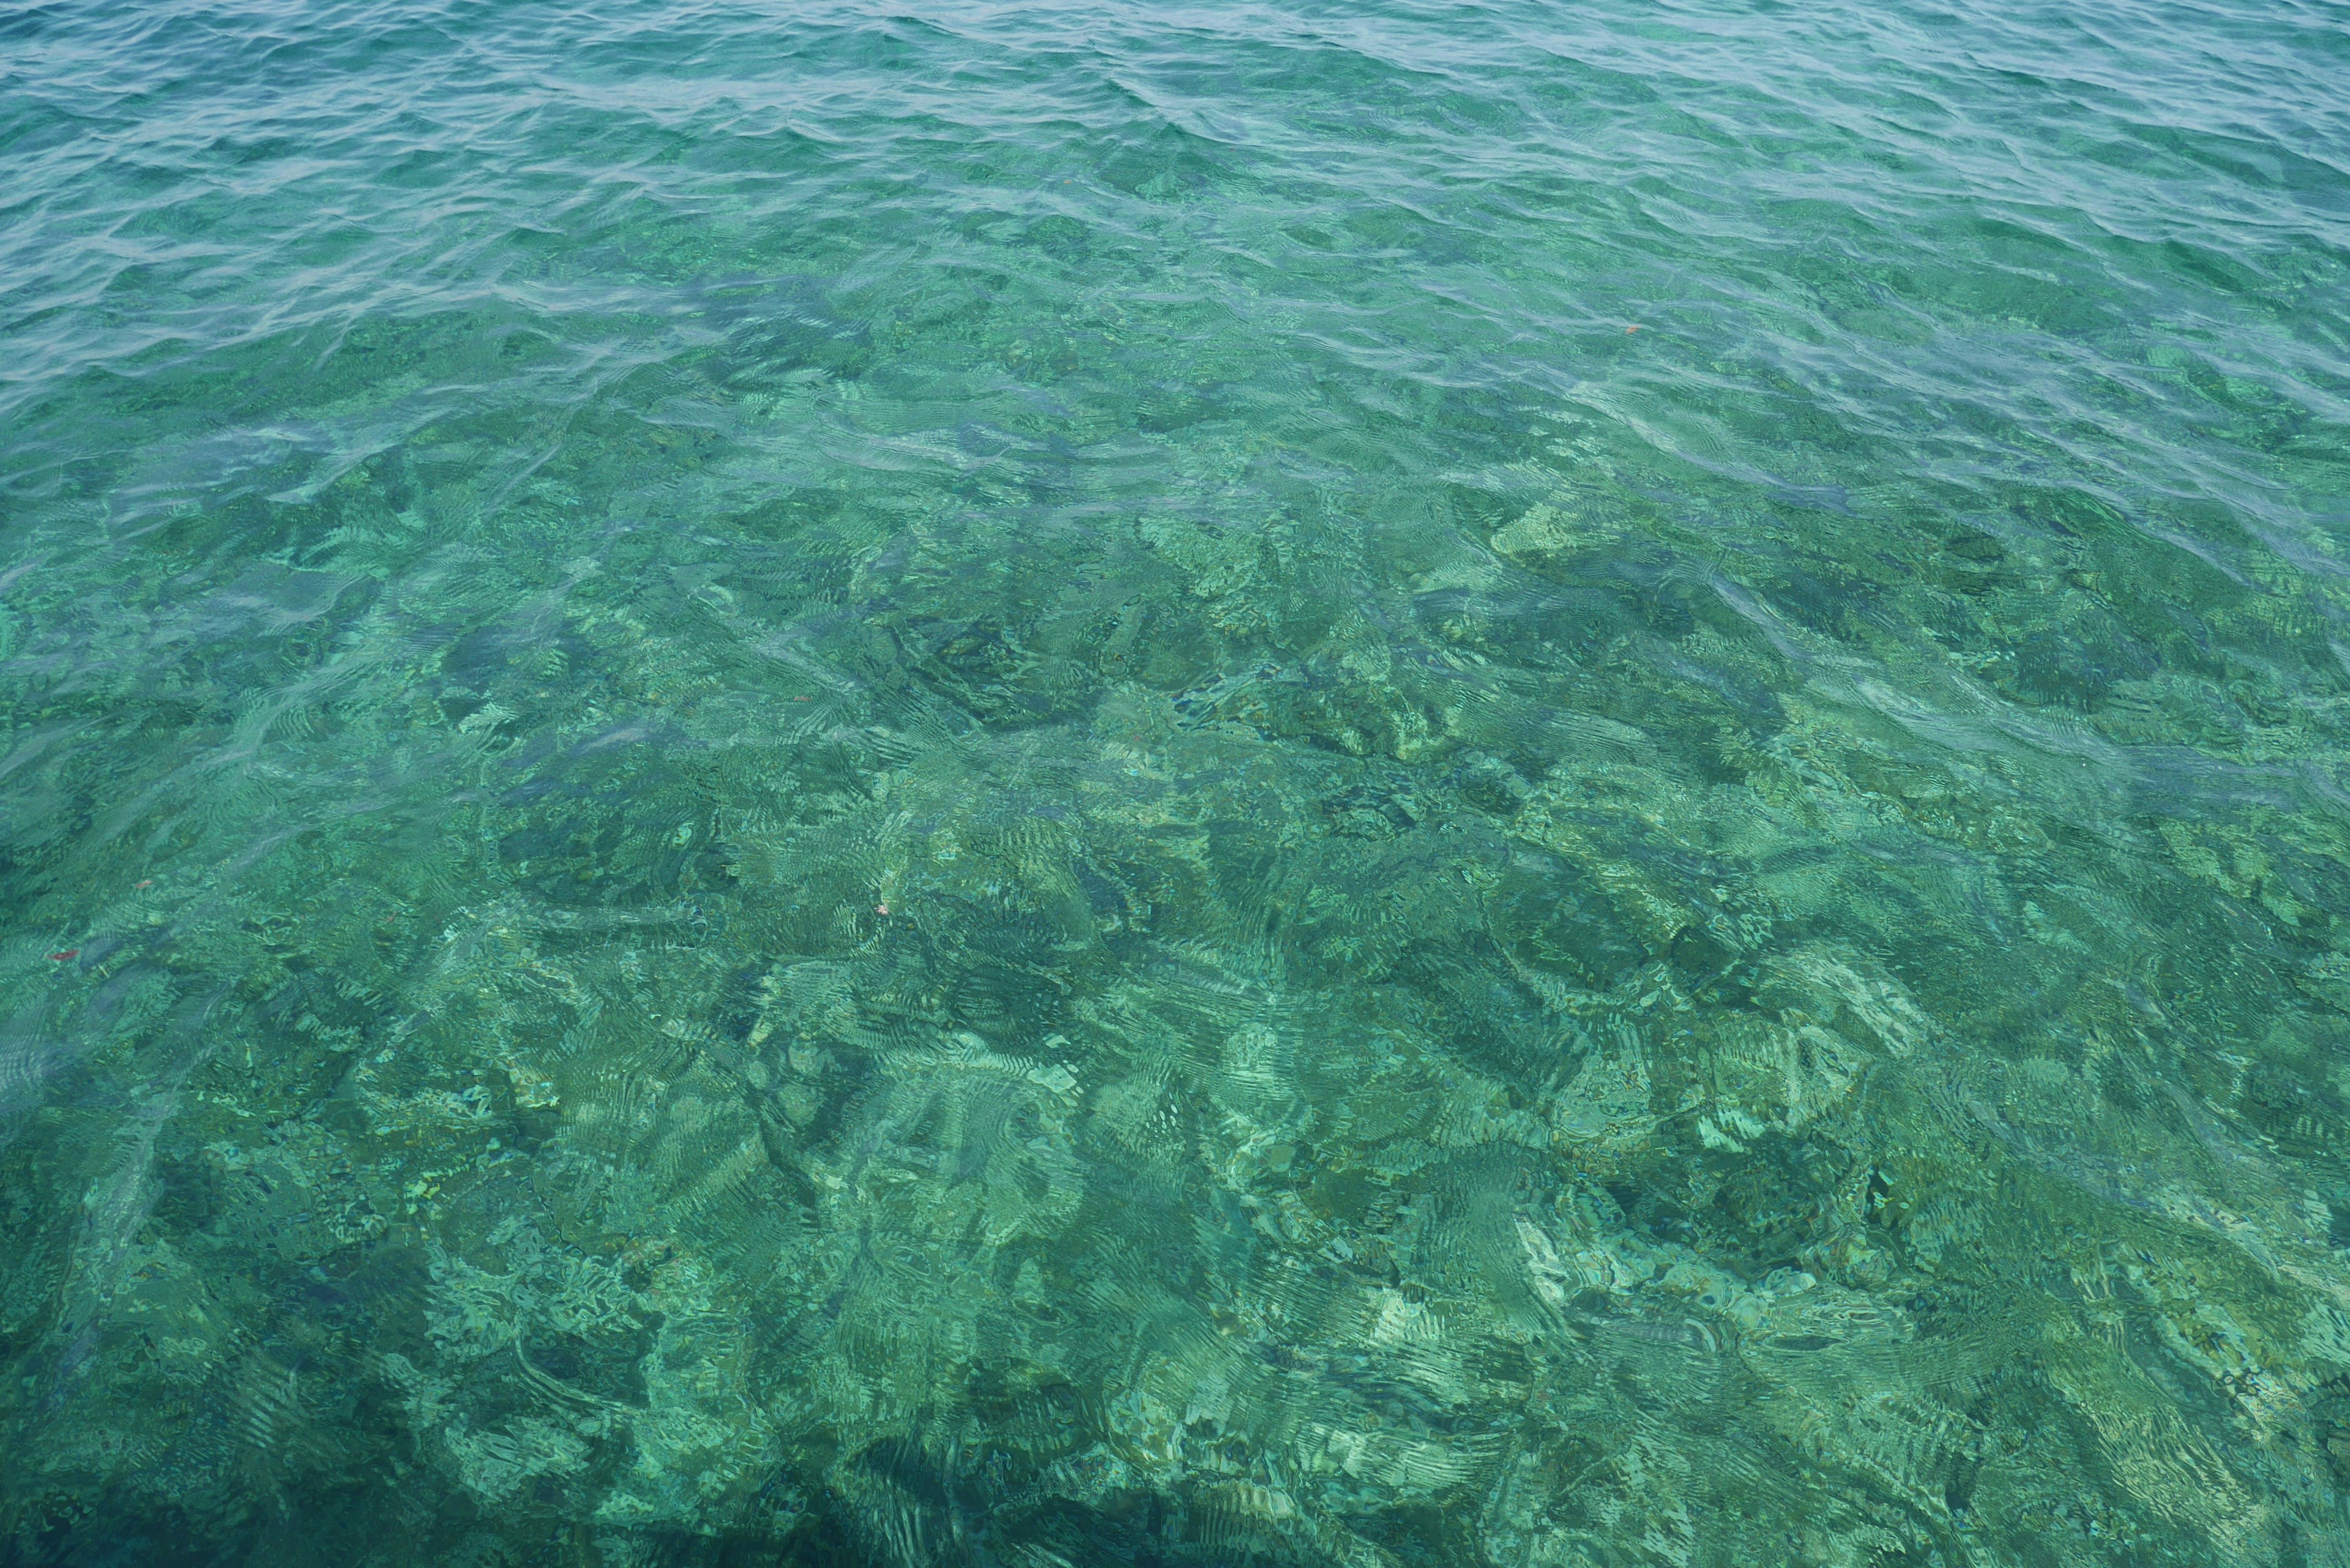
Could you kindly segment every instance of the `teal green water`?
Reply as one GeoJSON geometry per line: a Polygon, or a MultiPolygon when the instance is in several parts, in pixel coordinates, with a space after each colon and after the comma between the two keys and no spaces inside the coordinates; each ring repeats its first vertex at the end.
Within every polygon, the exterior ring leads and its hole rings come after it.
{"type": "Polygon", "coordinates": [[[154,4],[6,5],[0,56],[0,1561],[14,1564],[1534,1568],[2350,1563],[2350,11],[2289,0],[1305,5],[154,4]]]}

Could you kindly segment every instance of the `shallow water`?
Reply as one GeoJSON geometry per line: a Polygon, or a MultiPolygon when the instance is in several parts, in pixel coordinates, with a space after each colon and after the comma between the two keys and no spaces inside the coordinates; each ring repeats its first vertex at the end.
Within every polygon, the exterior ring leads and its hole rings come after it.
{"type": "Polygon", "coordinates": [[[2336,4],[1207,5],[91,5],[0,8],[0,1533],[7,1563],[1609,1565],[2350,1563],[2350,16],[2336,4]]]}

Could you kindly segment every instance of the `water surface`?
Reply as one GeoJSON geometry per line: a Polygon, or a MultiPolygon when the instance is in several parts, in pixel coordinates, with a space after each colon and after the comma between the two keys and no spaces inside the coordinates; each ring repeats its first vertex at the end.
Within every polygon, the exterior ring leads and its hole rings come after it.
{"type": "Polygon", "coordinates": [[[2289,1],[1220,5],[10,4],[0,36],[0,1557],[11,1563],[1493,1567],[2350,1563],[2350,12],[2289,1]]]}

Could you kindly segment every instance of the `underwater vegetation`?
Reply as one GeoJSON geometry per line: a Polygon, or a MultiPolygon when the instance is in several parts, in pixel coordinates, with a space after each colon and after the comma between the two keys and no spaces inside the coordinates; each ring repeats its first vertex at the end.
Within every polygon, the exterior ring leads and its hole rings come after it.
{"type": "Polygon", "coordinates": [[[2321,12],[2178,11],[2155,34],[2040,11],[1753,12],[1222,14],[671,10],[146,11],[9,13],[0,132],[41,157],[3,175],[0,538],[0,1563],[31,1564],[877,1564],[884,1567],[2313,1564],[2350,1563],[2350,622],[2345,584],[2345,129],[2326,91],[2341,36],[2321,12]]]}

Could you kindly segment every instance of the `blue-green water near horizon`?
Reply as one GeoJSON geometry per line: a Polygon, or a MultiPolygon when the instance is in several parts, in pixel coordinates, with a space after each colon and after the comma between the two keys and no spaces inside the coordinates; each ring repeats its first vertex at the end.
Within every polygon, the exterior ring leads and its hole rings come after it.
{"type": "Polygon", "coordinates": [[[21,1564],[1484,1568],[2350,1563],[2350,9],[2287,0],[1823,0],[1012,5],[5,1],[0,41],[0,1563],[21,1564]]]}

